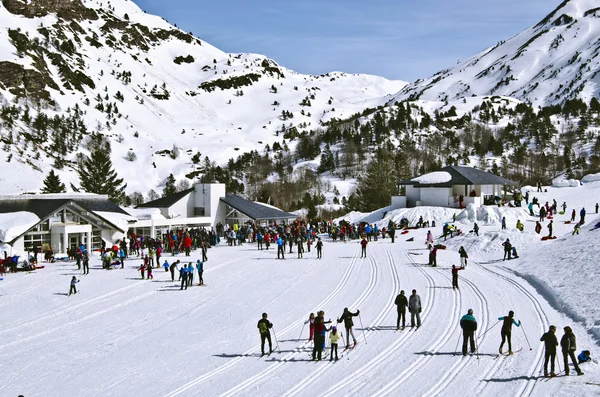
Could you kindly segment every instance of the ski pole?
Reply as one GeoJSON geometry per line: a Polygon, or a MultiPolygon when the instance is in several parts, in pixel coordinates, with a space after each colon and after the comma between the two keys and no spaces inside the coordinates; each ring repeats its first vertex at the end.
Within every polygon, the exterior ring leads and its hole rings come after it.
{"type": "Polygon", "coordinates": [[[272,328],[273,330],[273,334],[276,342],[277,348],[279,353],[281,353],[278,342],[274,328],[272,328]]]}
{"type": "Polygon", "coordinates": [[[533,350],[529,342],[526,334],[523,327],[521,327],[522,330],[524,334],[528,345],[530,349],[530,351],[533,350]]]}
{"type": "Polygon", "coordinates": [[[364,330],[364,328],[360,314],[359,313],[359,318],[361,325],[361,327],[363,331],[363,335],[365,342],[366,345],[367,343],[366,336],[364,330]]]}
{"type": "Polygon", "coordinates": [[[307,322],[304,322],[300,335],[298,339],[299,340],[301,340],[301,336],[305,327],[306,323],[307,322]]]}
{"type": "Polygon", "coordinates": [[[503,320],[499,320],[499,321],[489,328],[481,335],[477,338],[480,339],[492,329],[502,321],[503,320]]]}
{"type": "Polygon", "coordinates": [[[454,352],[453,356],[456,356],[457,351],[459,343],[460,343],[460,333],[459,335],[456,346],[454,352]]]}
{"type": "MultiPolygon", "coordinates": [[[[557,361],[558,369],[559,369],[559,373],[562,372],[560,365],[560,357],[557,361]]],[[[556,354],[554,358],[556,359],[556,354]]]]}

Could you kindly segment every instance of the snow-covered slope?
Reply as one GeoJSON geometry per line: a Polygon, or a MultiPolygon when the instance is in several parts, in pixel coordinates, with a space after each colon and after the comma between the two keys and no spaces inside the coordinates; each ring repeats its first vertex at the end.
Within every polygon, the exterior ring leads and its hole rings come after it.
{"type": "Polygon", "coordinates": [[[546,105],[560,103],[569,98],[579,97],[587,102],[600,92],[600,3],[596,0],[565,0],[559,6],[536,25],[505,41],[501,41],[496,45],[450,68],[443,70],[424,80],[419,80],[403,88],[395,97],[392,102],[408,99],[441,100],[448,100],[477,95],[502,95],[512,97],[538,105],[546,105]]]}
{"type": "MultiPolygon", "coordinates": [[[[38,0],[26,2],[19,0],[4,0],[0,12],[0,94],[5,105],[19,103],[20,110],[27,105],[34,119],[38,108],[50,117],[79,114],[87,132],[100,131],[112,139],[112,158],[120,175],[125,177],[129,191],[155,189],[171,172],[178,178],[193,170],[190,158],[199,152],[217,163],[223,163],[238,154],[260,149],[281,139],[276,131],[296,126],[299,131],[313,129],[332,117],[343,118],[369,107],[382,105],[406,83],[367,75],[353,75],[337,72],[319,76],[303,75],[280,66],[274,61],[258,54],[228,54],[170,25],[162,18],[146,14],[130,0],[113,0],[107,3],[94,0],[38,0]],[[180,150],[180,158],[173,160],[168,152],[176,145],[180,150]],[[123,158],[131,152],[135,152],[135,163],[123,158]],[[145,178],[138,178],[142,169],[145,178]]],[[[0,164],[5,186],[13,193],[39,189],[41,174],[48,171],[57,153],[51,149],[52,133],[32,146],[42,154],[39,158],[31,155],[30,146],[24,146],[24,136],[34,129],[19,117],[13,123],[3,120],[2,136],[6,152],[14,154],[13,162],[0,164]]],[[[77,183],[77,177],[69,168],[69,162],[75,160],[79,142],[75,139],[64,158],[68,165],[61,173],[62,181],[77,183]]]]}

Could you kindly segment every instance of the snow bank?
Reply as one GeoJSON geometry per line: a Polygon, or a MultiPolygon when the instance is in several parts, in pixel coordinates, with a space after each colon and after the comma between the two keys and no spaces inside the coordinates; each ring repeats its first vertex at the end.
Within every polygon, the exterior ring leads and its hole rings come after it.
{"type": "Polygon", "coordinates": [[[582,182],[587,183],[596,182],[600,181],[600,173],[595,173],[597,174],[589,174],[583,177],[582,182]]]}
{"type": "Polygon", "coordinates": [[[447,172],[443,171],[435,171],[437,172],[432,172],[412,179],[412,181],[418,182],[422,184],[439,184],[449,182],[452,178],[451,174],[447,172]]]}
{"type": "Polygon", "coordinates": [[[581,185],[580,181],[575,179],[566,179],[564,175],[554,178],[552,186],[561,188],[568,187],[577,187],[581,185]]]}
{"type": "Polygon", "coordinates": [[[0,241],[9,242],[26,231],[40,221],[39,217],[33,213],[24,211],[8,213],[0,214],[0,241]]]}
{"type": "Polygon", "coordinates": [[[334,219],[332,223],[337,224],[343,220],[347,221],[351,224],[355,224],[360,223],[367,214],[368,213],[359,212],[357,211],[353,211],[341,217],[334,219]]]}
{"type": "Polygon", "coordinates": [[[404,218],[408,219],[409,225],[414,226],[422,215],[424,221],[435,221],[437,225],[441,227],[446,222],[452,222],[453,216],[454,214],[458,214],[460,210],[451,208],[435,207],[422,207],[398,209],[391,209],[391,207],[386,207],[386,208],[373,212],[362,219],[362,221],[372,224],[376,224],[380,227],[387,226],[390,220],[391,220],[397,224],[404,218]]]}

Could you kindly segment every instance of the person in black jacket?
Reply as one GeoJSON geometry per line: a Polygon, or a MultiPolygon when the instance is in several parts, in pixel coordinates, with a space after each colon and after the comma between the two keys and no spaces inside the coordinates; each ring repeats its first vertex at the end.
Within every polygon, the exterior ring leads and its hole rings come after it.
{"type": "Polygon", "coordinates": [[[346,348],[350,348],[349,340],[351,335],[355,346],[357,341],[353,332],[352,328],[354,324],[353,323],[352,317],[357,316],[361,313],[358,309],[356,313],[351,313],[348,308],[344,308],[344,311],[341,317],[336,321],[340,324],[343,320],[347,335],[346,341],[347,345],[346,348]]]}
{"type": "Polygon", "coordinates": [[[568,362],[569,356],[573,363],[575,369],[578,375],[583,375],[579,367],[575,356],[575,352],[577,348],[576,343],[576,338],[572,330],[568,325],[564,329],[564,334],[561,340],[561,344],[564,362],[564,367],[565,375],[569,376],[569,369],[568,362]]]}
{"type": "Polygon", "coordinates": [[[271,339],[270,330],[272,328],[273,324],[267,320],[268,315],[265,313],[262,314],[262,319],[258,321],[257,327],[259,330],[261,338],[261,350],[263,357],[265,354],[264,348],[265,342],[267,339],[269,343],[269,354],[271,354],[273,350],[272,347],[272,343],[271,339]]]}
{"type": "Polygon", "coordinates": [[[548,363],[551,359],[551,369],[550,376],[554,377],[556,376],[555,371],[556,347],[558,345],[558,341],[556,335],[555,336],[556,328],[554,325],[551,325],[548,332],[544,333],[540,339],[540,341],[543,341],[545,345],[544,375],[544,376],[549,377],[548,368],[548,363]]]}
{"type": "Polygon", "coordinates": [[[400,294],[396,297],[395,302],[396,307],[397,305],[397,310],[398,314],[397,319],[397,329],[400,329],[400,322],[402,318],[402,329],[406,328],[405,327],[406,315],[406,308],[408,305],[408,301],[405,295],[405,291],[401,290],[400,294]]]}
{"type": "Polygon", "coordinates": [[[462,317],[460,321],[460,325],[463,331],[463,339],[462,352],[463,356],[467,356],[467,345],[470,340],[470,350],[471,354],[475,354],[476,350],[474,339],[474,333],[477,329],[477,324],[476,320],[473,315],[473,310],[469,309],[467,314],[462,317]]]}

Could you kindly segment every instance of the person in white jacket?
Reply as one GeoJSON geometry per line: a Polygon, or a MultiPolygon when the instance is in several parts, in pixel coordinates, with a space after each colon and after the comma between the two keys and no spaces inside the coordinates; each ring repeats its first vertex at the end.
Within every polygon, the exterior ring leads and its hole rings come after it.
{"type": "Polygon", "coordinates": [[[415,316],[417,320],[417,328],[421,326],[420,314],[422,310],[421,301],[420,297],[417,293],[415,289],[413,289],[412,294],[409,298],[409,311],[411,314],[411,328],[415,326],[415,316]]]}

